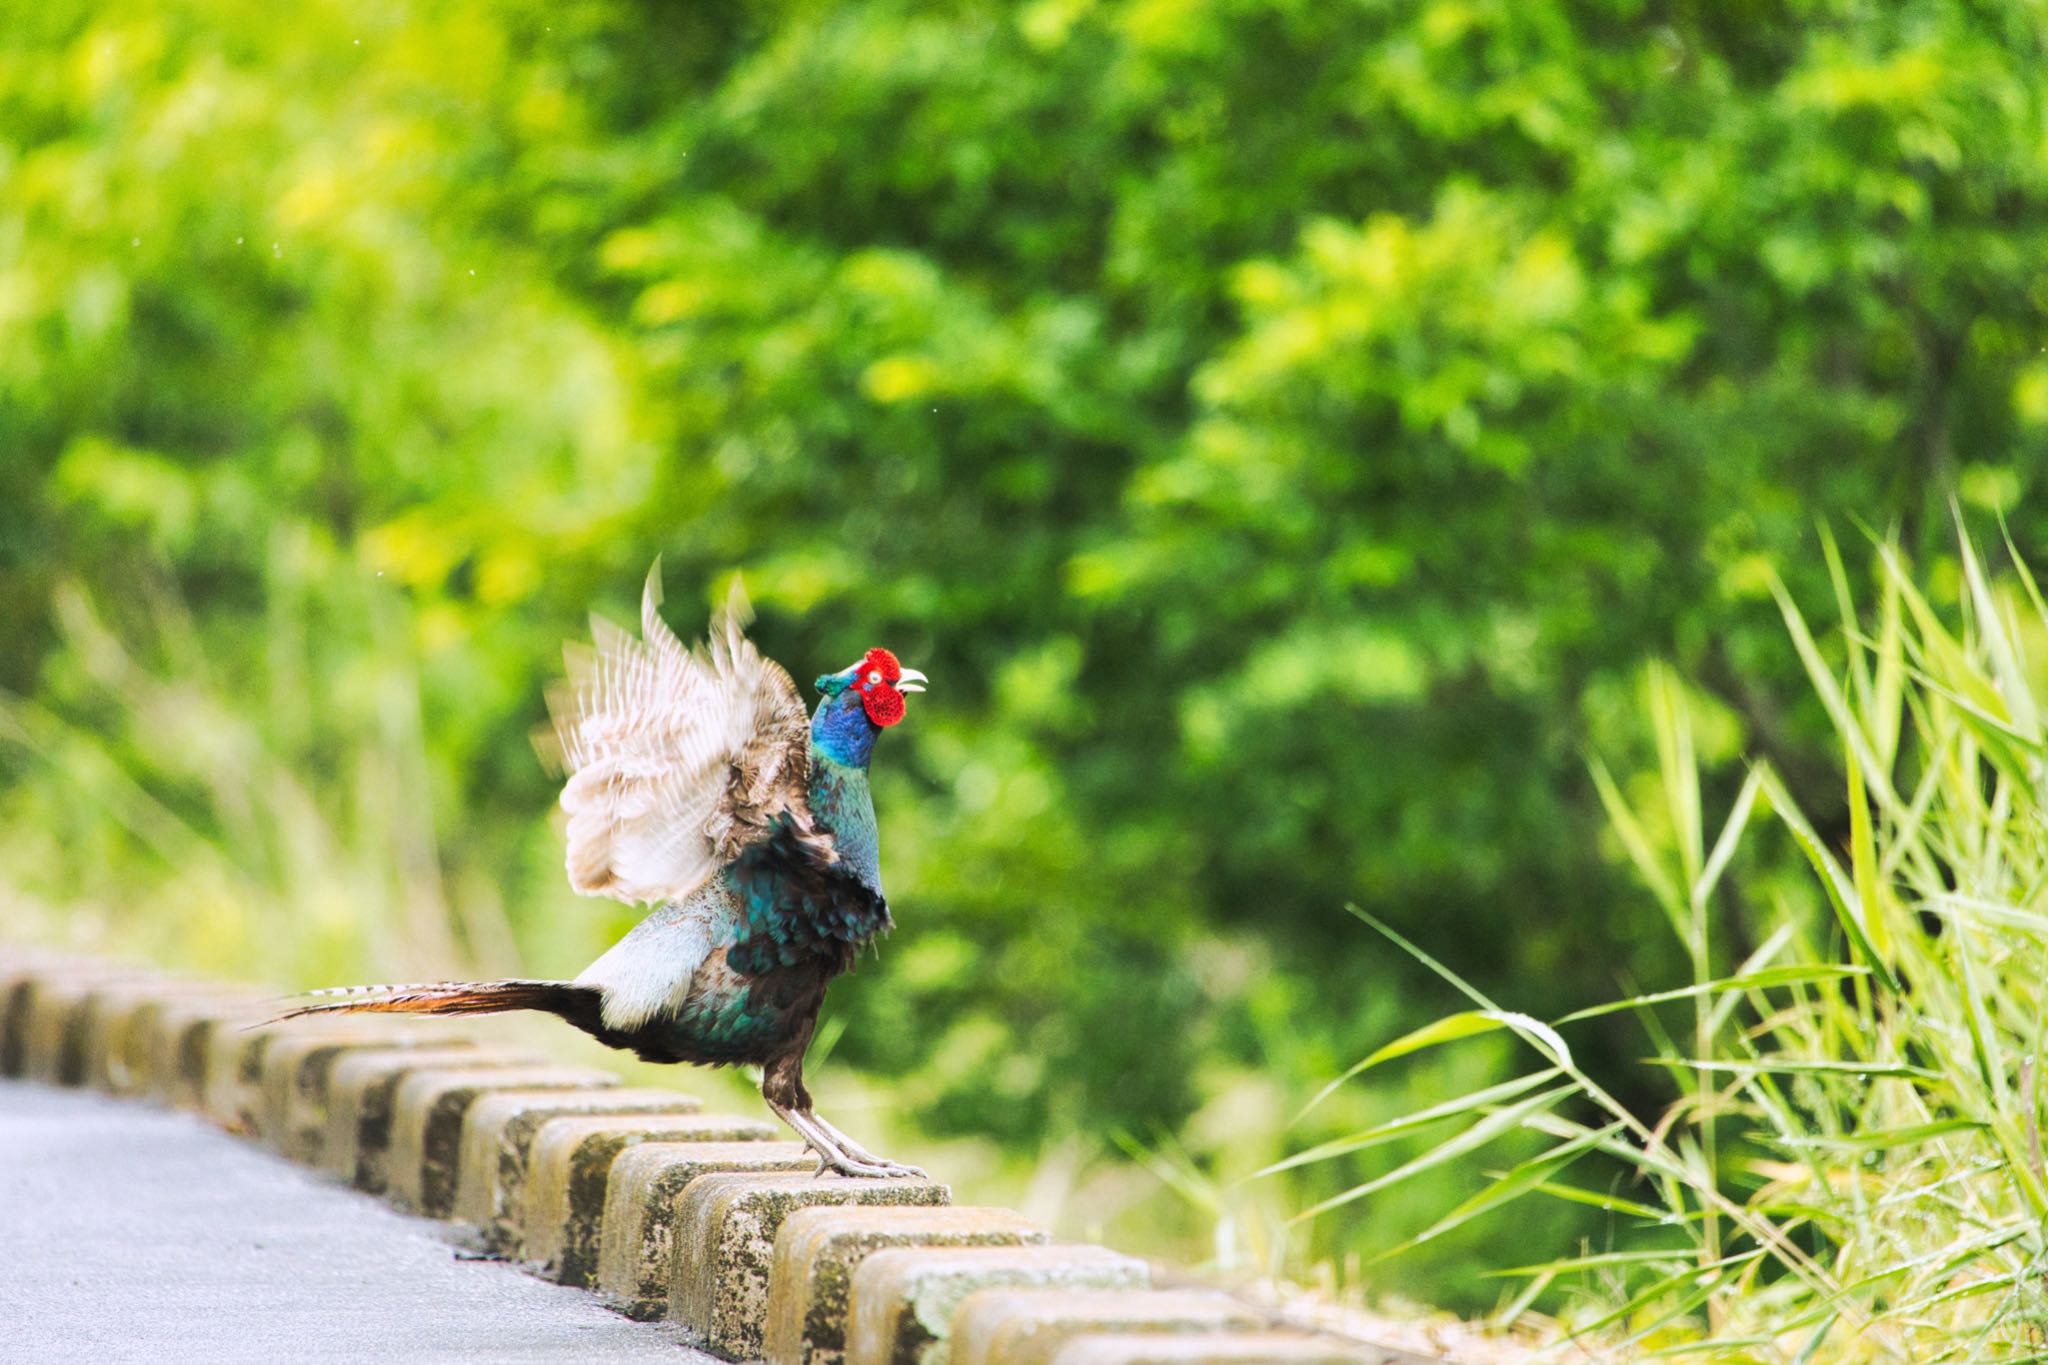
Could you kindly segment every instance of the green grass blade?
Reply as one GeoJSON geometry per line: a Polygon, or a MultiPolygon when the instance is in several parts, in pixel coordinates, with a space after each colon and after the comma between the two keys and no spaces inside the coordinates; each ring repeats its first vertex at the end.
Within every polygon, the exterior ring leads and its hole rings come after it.
{"type": "Polygon", "coordinates": [[[1483,1009],[1499,1010],[1500,1006],[1480,992],[1462,977],[1455,973],[1372,914],[1352,903],[1345,906],[1347,912],[1367,924],[1483,1009]]]}
{"type": "Polygon", "coordinates": [[[1698,764],[1688,704],[1676,675],[1663,663],[1653,663],[1647,673],[1646,688],[1669,816],[1679,850],[1682,882],[1691,886],[1699,881],[1704,859],[1704,844],[1698,764]]]}
{"type": "Polygon", "coordinates": [[[2041,741],[2041,727],[2030,684],[2017,647],[2010,632],[2007,619],[1991,589],[1980,558],[1958,513],[1955,519],[1962,564],[1970,598],[1976,610],[1976,634],[1989,652],[1993,678],[2015,729],[2036,745],[2041,741]]]}
{"type": "Polygon", "coordinates": [[[1429,1242],[1493,1210],[1529,1194],[1594,1149],[1598,1143],[1622,1131],[1618,1123],[1592,1134],[1569,1141],[1515,1165],[1478,1193],[1465,1200],[1434,1223],[1412,1237],[1370,1258],[1365,1264],[1375,1264],[1429,1242]]]}
{"type": "Polygon", "coordinates": [[[1679,894],[1678,887],[1662,864],[1645,832],[1605,766],[1595,758],[1589,762],[1590,773],[1609,820],[1636,870],[1668,917],[1674,931],[1683,942],[1691,937],[1687,906],[1679,894]]]}
{"type": "Polygon", "coordinates": [[[1345,1084],[1365,1072],[1386,1062],[1429,1048],[1499,1030],[1508,1026],[1500,1011],[1463,1011],[1437,1019],[1382,1046],[1326,1084],[1294,1117],[1297,1122],[1345,1084]]]}
{"type": "Polygon", "coordinates": [[[1782,582],[1774,576],[1771,582],[1771,589],[1809,680],[1840,735],[1848,745],[1855,760],[1864,767],[1866,779],[1886,809],[1895,808],[1899,802],[1867,741],[1860,721],[1845,697],[1836,678],[1825,662],[1803,618],[1782,582]]]}
{"type": "Polygon", "coordinates": [[[1611,1194],[1575,1186],[1546,1182],[1538,1187],[1541,1192],[1564,1201],[1583,1204],[1609,1212],[1622,1214],[1654,1224],[1687,1221],[1684,1216],[1675,1217],[1667,1211],[1639,1201],[1630,1200],[1611,1194]]]}
{"type": "Polygon", "coordinates": [[[1696,903],[1703,904],[1711,898],[1734,854],[1752,815],[1757,797],[1762,788],[1762,774],[1753,767],[1747,775],[1713,848],[1694,887],[1693,896],[1696,903]]]}
{"type": "Polygon", "coordinates": [[[1563,1072],[1553,1067],[1468,1093],[1339,1138],[1331,1139],[1253,1173],[1250,1179],[1258,1179],[1316,1162],[1329,1160],[1390,1141],[1462,1114],[1495,1105],[1559,1077],[1563,1072]]]}
{"type": "Polygon", "coordinates": [[[1415,1176],[1482,1147],[1521,1126],[1526,1119],[1579,1092],[1576,1085],[1565,1085],[1546,1090],[1495,1112],[1419,1156],[1382,1175],[1314,1205],[1288,1220],[1291,1227],[1415,1176]]]}
{"type": "Polygon", "coordinates": [[[1890,991],[1897,993],[1900,987],[1888,964],[1876,949],[1865,927],[1863,908],[1856,898],[1856,893],[1775,775],[1766,778],[1773,806],[1820,879],[1830,904],[1861,957],[1890,991]]]}
{"type": "Polygon", "coordinates": [[[1861,768],[1851,755],[1844,765],[1847,776],[1847,806],[1851,829],[1851,884],[1854,888],[1861,921],[1874,954],[1887,963],[1895,961],[1887,913],[1888,889],[1878,876],[1871,812],[1865,794],[1861,768]]]}
{"type": "Polygon", "coordinates": [[[1781,1057],[1752,1061],[1736,1061],[1654,1057],[1641,1059],[1647,1064],[1675,1069],[1744,1076],[1773,1074],[1817,1076],[1836,1075],[1868,1078],[1907,1077],[1931,1080],[1940,1078],[1940,1073],[1929,1068],[1894,1062],[1875,1062],[1781,1057]]]}
{"type": "Polygon", "coordinates": [[[1951,1118],[1902,1127],[1878,1129],[1842,1136],[1821,1136],[1771,1139],[1779,1146],[1860,1154],[1909,1146],[1942,1137],[1965,1133],[1983,1132],[1989,1126],[1982,1120],[1951,1118]]]}
{"type": "Polygon", "coordinates": [[[1691,986],[1668,989],[1580,1010],[1553,1020],[1557,1026],[1671,1001],[1730,992],[1768,989],[1800,984],[1835,981],[1869,975],[1869,968],[1845,964],[1818,964],[1769,968],[1737,976],[1725,977],[1691,986]]]}

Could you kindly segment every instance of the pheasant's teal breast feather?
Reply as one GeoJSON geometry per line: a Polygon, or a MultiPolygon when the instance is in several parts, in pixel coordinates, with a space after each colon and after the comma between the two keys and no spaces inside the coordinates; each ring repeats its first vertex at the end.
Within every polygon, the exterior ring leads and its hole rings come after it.
{"type": "Polygon", "coordinates": [[[785,816],[774,823],[768,836],[745,848],[729,869],[745,916],[743,937],[728,951],[728,961],[743,975],[760,976],[815,960],[830,963],[835,972],[849,967],[860,946],[891,925],[885,899],[843,860],[828,864],[820,860],[813,846],[800,839],[792,822],[785,816]]]}

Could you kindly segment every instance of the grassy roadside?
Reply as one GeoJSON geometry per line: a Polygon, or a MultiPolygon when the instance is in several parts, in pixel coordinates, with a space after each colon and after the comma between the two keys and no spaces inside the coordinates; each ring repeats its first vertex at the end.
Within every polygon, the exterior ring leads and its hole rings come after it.
{"type": "Polygon", "coordinates": [[[1959,549],[1961,620],[1944,619],[1893,545],[1878,546],[1875,604],[1858,605],[1837,547],[1826,545],[1839,603],[1839,629],[1822,639],[1780,590],[1789,638],[1840,738],[1847,828],[1823,836],[1767,762],[1752,765],[1727,809],[1707,811],[1691,700],[1671,672],[1652,668],[1645,687],[1658,745],[1654,783],[1625,784],[1593,764],[1617,839],[1692,964],[1691,979],[1542,1021],[1485,995],[1425,950],[1374,920],[1373,927],[1469,998],[1470,1007],[1409,1032],[1360,1061],[1312,1105],[1357,1075],[1484,1034],[1512,1036],[1529,1061],[1516,1076],[1293,1155],[1262,1175],[1328,1162],[1369,1163],[1377,1150],[1427,1132],[1432,1143],[1296,1216],[1316,1220],[1489,1147],[1514,1157],[1422,1232],[1376,1254],[1384,1259],[1532,1199],[1591,1204],[1609,1217],[1603,1239],[1496,1270],[1514,1288],[1499,1316],[1510,1324],[1539,1301],[1553,1309],[1561,1342],[1670,1358],[1789,1362],[2038,1360],[2045,1344],[2043,1216],[2048,1210],[2041,1123],[2048,833],[2042,802],[2044,685],[2048,685],[2048,603],[2017,554],[1999,578],[1966,535],[1959,549]],[[1669,1106],[1659,1115],[1632,1113],[1578,1065],[1573,1038],[1610,1015],[1633,1016],[1650,1066],[1669,1078],[1669,1106]],[[1628,1174],[1601,1184],[1599,1155],[1628,1174]],[[1729,924],[1744,924],[1755,942],[1727,942],[1729,924]]]}

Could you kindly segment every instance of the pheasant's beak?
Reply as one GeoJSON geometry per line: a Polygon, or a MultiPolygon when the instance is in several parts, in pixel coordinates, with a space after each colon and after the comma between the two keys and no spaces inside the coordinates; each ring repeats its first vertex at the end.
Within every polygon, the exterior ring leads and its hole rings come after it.
{"type": "Polygon", "coordinates": [[[896,684],[897,690],[904,693],[920,693],[925,691],[928,678],[921,671],[913,669],[903,669],[896,684]]]}

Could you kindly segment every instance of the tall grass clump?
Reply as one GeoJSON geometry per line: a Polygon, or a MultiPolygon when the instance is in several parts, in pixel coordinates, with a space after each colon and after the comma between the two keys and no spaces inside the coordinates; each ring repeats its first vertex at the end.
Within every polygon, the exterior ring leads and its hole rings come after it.
{"type": "Polygon", "coordinates": [[[370,973],[518,969],[521,951],[482,836],[442,795],[453,785],[437,767],[423,706],[421,652],[391,593],[336,569],[329,547],[281,532],[269,548],[262,627],[207,646],[205,630],[166,574],[139,569],[123,597],[96,597],[75,580],[59,583],[51,605],[57,640],[36,696],[0,693],[0,918],[14,931],[225,973],[313,986],[370,973]]]}
{"type": "Polygon", "coordinates": [[[1839,740],[1841,805],[1806,790],[1811,816],[1768,762],[1753,763],[1723,809],[1709,810],[1688,695],[1669,670],[1651,669],[1646,685],[1657,756],[1646,781],[1620,782],[1596,761],[1592,772],[1620,844],[1690,961],[1690,979],[1545,1022],[1496,1002],[1388,928],[1374,926],[1461,991],[1472,1006],[1382,1046],[1333,1083],[1485,1032],[1515,1037],[1530,1063],[1513,1078],[1301,1152],[1272,1170],[1322,1165],[1428,1133],[1433,1145],[1302,1213],[1314,1219],[1487,1149],[1522,1155],[1390,1256],[1524,1199],[1560,1198],[1606,1210],[1608,1235],[1560,1255],[1518,1248],[1500,1269],[1506,1318],[1542,1303],[1576,1341],[1633,1356],[1782,1362],[2038,1360],[2048,1351],[2048,1165],[2044,1165],[2040,1098],[2048,969],[2048,829],[2043,810],[2043,716],[2048,688],[2048,603],[2017,553],[1997,577],[1964,534],[1949,594],[1924,589],[1893,544],[1878,545],[1874,602],[1858,607],[1836,546],[1827,542],[1840,629],[1817,633],[1780,586],[1775,591],[1791,640],[1839,740]],[[1662,1113],[1639,1113],[1589,1076],[1573,1050],[1630,1016],[1671,1097],[1662,1113]]]}

